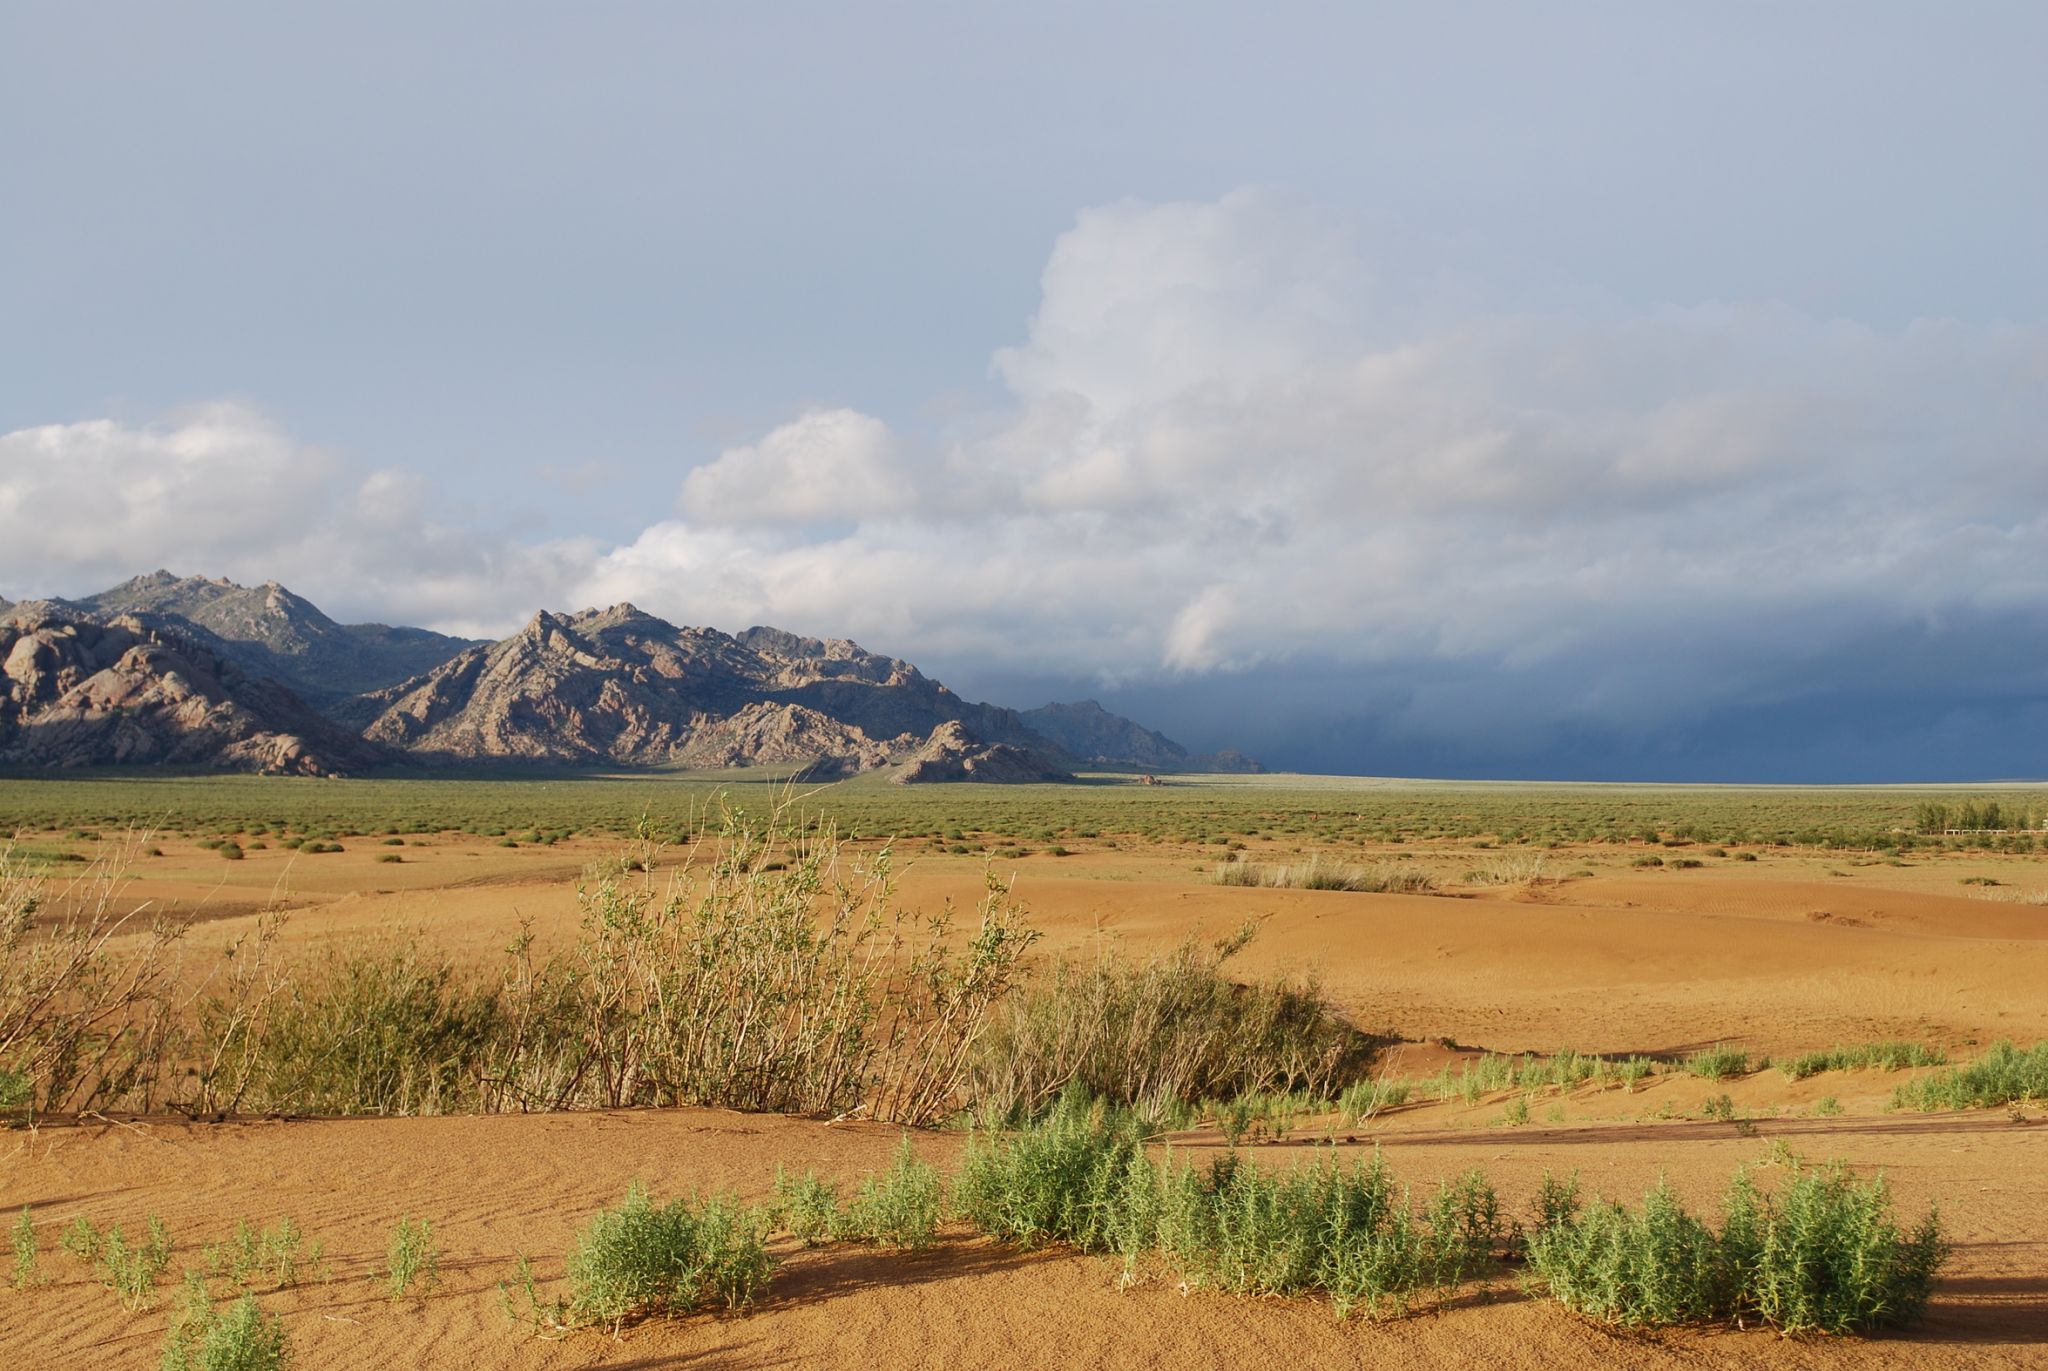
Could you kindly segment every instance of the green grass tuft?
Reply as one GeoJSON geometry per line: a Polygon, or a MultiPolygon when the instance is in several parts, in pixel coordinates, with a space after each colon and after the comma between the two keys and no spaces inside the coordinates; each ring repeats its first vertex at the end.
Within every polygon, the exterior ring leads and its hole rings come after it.
{"type": "Polygon", "coordinates": [[[411,1294],[424,1295],[438,1284],[440,1255],[428,1220],[402,1216],[397,1222],[387,1246],[386,1261],[382,1283],[389,1299],[396,1302],[411,1294]]]}
{"type": "Polygon", "coordinates": [[[1779,1068],[1790,1080],[1798,1081],[1828,1071],[1875,1068],[1890,1070],[1943,1065],[1947,1059],[1943,1052],[1927,1045],[1905,1041],[1879,1041],[1847,1046],[1839,1045],[1827,1050],[1801,1054],[1779,1064],[1779,1068]]]}
{"type": "Polygon", "coordinates": [[[1982,1058],[1905,1083],[1894,1092],[1892,1107],[1926,1112],[1989,1107],[2048,1099],[2048,1041],[2023,1051],[2005,1040],[1994,1044],[1982,1058]]]}

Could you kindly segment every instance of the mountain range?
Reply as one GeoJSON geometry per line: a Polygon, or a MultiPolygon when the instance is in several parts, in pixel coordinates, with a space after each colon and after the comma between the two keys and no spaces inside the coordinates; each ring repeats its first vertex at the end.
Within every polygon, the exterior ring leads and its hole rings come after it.
{"type": "Polygon", "coordinates": [[[299,774],[349,774],[396,767],[516,765],[619,769],[785,766],[818,779],[887,770],[896,782],[1056,780],[1082,765],[1141,770],[1257,770],[1257,764],[1232,752],[1203,757],[1092,702],[1053,704],[1025,712],[966,701],[910,664],[839,639],[819,640],[759,626],[737,634],[671,624],[627,604],[566,614],[543,611],[506,639],[485,643],[407,627],[341,624],[276,582],[256,587],[159,571],[78,600],[0,601],[0,767],[20,770],[157,764],[299,774]]]}

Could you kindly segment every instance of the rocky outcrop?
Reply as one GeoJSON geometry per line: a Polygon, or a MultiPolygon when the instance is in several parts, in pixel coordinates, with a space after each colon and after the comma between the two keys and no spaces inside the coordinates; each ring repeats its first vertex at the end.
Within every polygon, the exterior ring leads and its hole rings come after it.
{"type": "Polygon", "coordinates": [[[903,660],[867,651],[849,640],[809,638],[763,626],[733,634],[675,625],[625,604],[573,614],[542,612],[501,642],[472,643],[419,629],[340,624],[275,581],[252,587],[158,571],[84,599],[0,606],[6,629],[0,720],[0,766],[161,764],[323,773],[401,762],[711,769],[773,765],[816,780],[897,767],[902,782],[1058,780],[1077,762],[1155,771],[1200,769],[1210,761],[1091,702],[1019,712],[965,700],[903,660]]]}
{"type": "Polygon", "coordinates": [[[273,581],[247,588],[228,580],[178,576],[160,570],[71,603],[96,619],[126,614],[173,628],[195,627],[213,638],[215,649],[253,674],[276,677],[306,699],[322,705],[394,685],[433,670],[475,643],[418,628],[339,624],[310,602],[273,581]]]}
{"type": "Polygon", "coordinates": [[[417,756],[463,762],[511,759],[558,764],[711,767],[832,762],[842,774],[872,769],[913,750],[939,723],[969,719],[1004,736],[1030,737],[1012,712],[967,703],[901,661],[866,652],[851,642],[814,640],[762,628],[735,636],[704,628],[679,627],[625,604],[571,615],[542,612],[511,638],[465,652],[418,681],[363,698],[366,737],[417,756]]]}
{"type": "Polygon", "coordinates": [[[252,675],[199,642],[125,615],[99,621],[52,602],[30,602],[0,612],[0,766],[41,769],[144,765],[216,768],[314,776],[371,765],[380,759],[377,750],[318,716],[285,686],[252,675]]]}
{"type": "Polygon", "coordinates": [[[1037,751],[1009,743],[986,743],[957,721],[939,725],[890,780],[900,785],[963,781],[1010,784],[1072,780],[1071,775],[1054,760],[1037,751]]]}
{"type": "Polygon", "coordinates": [[[683,765],[697,769],[789,763],[803,764],[811,776],[856,774],[889,765],[890,747],[867,736],[863,731],[804,706],[760,702],[746,706],[731,717],[702,725],[676,755],[683,765]]]}

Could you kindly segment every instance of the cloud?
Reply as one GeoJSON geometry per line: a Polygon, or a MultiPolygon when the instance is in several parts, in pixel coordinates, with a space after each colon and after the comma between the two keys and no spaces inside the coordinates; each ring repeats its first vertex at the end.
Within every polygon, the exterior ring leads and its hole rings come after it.
{"type": "Polygon", "coordinates": [[[0,585],[11,598],[89,593],[156,567],[256,582],[277,578],[339,613],[496,632],[518,599],[551,603],[597,555],[596,547],[571,543],[527,547],[451,526],[433,514],[429,491],[416,475],[384,469],[362,469],[294,439],[246,405],[215,402],[142,426],[102,420],[40,426],[0,435],[0,585]]]}
{"type": "MultiPolygon", "coordinates": [[[[1121,678],[1241,670],[1313,655],[1370,670],[1462,675],[1458,689],[1418,690],[1399,714],[1417,732],[1470,730],[1475,709],[1516,728],[1562,723],[1645,728],[1678,713],[1815,685],[1825,670],[1785,671],[1876,631],[1966,611],[2042,603],[2048,577],[2048,348],[2041,331],[1930,321],[1889,329],[1813,316],[1774,302],[1711,302],[1632,316],[1433,311],[1352,225],[1286,195],[1246,189],[1209,204],[1113,205],[1085,212],[1053,248],[1029,336],[993,359],[1014,403],[964,435],[887,435],[875,420],[835,410],[828,430],[859,432],[859,449],[934,475],[913,500],[841,504],[853,525],[819,536],[713,537],[686,483],[685,519],[659,525],[605,560],[593,584],[714,620],[722,614],[881,637],[899,652],[1121,678]]],[[[828,451],[783,429],[705,470],[797,470],[771,450],[828,451]]],[[[819,519],[818,506],[779,512],[784,523],[819,519]]],[[[849,461],[853,489],[884,479],[849,461]]]]}
{"type": "MultiPolygon", "coordinates": [[[[111,580],[159,563],[290,579],[400,618],[497,628],[543,605],[634,602],[681,621],[855,636],[899,655],[1016,677],[1160,682],[1314,667],[1327,714],[1371,708],[1385,736],[1438,739],[1654,730],[1713,711],[1869,686],[1873,646],[1962,624],[2018,623],[2048,604],[2048,334],[1934,319],[1896,327],[1819,317],[1771,300],[1703,302],[1640,313],[1484,310],[1469,283],[1438,296],[1438,265],[1402,257],[1361,225],[1284,194],[1249,188],[1208,203],[1119,203],[1085,211],[1053,246],[1026,336],[991,359],[1007,398],[942,428],[898,427],[854,408],[810,409],[689,471],[667,516],[620,544],[522,545],[450,525],[407,480],[353,467],[291,440],[250,411],[222,405],[143,428],[93,421],[0,437],[1,572],[15,588],[111,580]]],[[[1997,689],[2048,691],[2041,671],[1997,658],[1997,689]]],[[[1958,672],[1990,638],[1943,637],[1958,672]]]]}
{"type": "Polygon", "coordinates": [[[772,430],[756,443],[729,448],[716,459],[688,473],[677,505],[692,520],[710,525],[803,524],[837,523],[874,517],[901,506],[909,495],[905,472],[893,461],[893,438],[884,422],[849,409],[813,410],[772,430]]]}

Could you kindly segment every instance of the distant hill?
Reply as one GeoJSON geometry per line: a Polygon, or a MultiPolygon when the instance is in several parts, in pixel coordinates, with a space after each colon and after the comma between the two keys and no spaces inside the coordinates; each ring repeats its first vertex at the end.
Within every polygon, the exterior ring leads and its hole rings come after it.
{"type": "Polygon", "coordinates": [[[958,724],[972,746],[1010,745],[1039,758],[1046,774],[1062,772],[1056,749],[1025,726],[1013,711],[967,702],[900,660],[867,652],[849,641],[809,639],[763,627],[734,636],[706,628],[682,628],[623,604],[567,616],[543,611],[508,639],[465,651],[419,680],[363,697],[349,707],[367,738],[421,759],[695,767],[827,763],[840,774],[872,770],[909,757],[942,725],[958,724]]]}
{"type": "Polygon", "coordinates": [[[391,686],[430,671],[476,643],[422,629],[371,624],[345,625],[335,622],[310,602],[274,582],[247,588],[230,581],[178,576],[161,570],[69,603],[97,617],[124,614],[182,620],[206,630],[220,640],[220,650],[252,672],[277,677],[310,701],[323,704],[391,686]]]}
{"type": "Polygon", "coordinates": [[[98,620],[62,604],[29,601],[0,611],[0,765],[29,770],[125,765],[176,765],[315,775],[365,769],[387,760],[380,750],[313,711],[286,686],[255,676],[197,639],[125,615],[98,620]]]}
{"type": "Polygon", "coordinates": [[[1260,764],[1232,750],[1214,754],[1195,754],[1163,735],[1107,710],[1093,700],[1070,703],[1054,703],[1020,713],[1025,724],[1080,761],[1154,771],[1259,772],[1260,764]]]}
{"type": "Polygon", "coordinates": [[[841,639],[813,639],[762,626],[736,634],[673,624],[626,604],[568,614],[542,611],[509,638],[481,644],[415,628],[341,624],[278,583],[252,587],[159,571],[76,601],[0,602],[0,766],[26,768],[159,764],[329,775],[404,763],[703,769],[776,764],[818,780],[887,769],[899,783],[1056,781],[1085,763],[1148,770],[1256,769],[1256,763],[1192,756],[1176,742],[1086,701],[1023,713],[963,699],[910,664],[841,639]]]}

